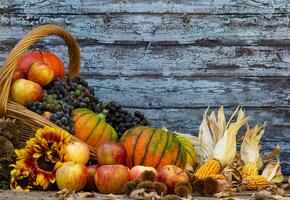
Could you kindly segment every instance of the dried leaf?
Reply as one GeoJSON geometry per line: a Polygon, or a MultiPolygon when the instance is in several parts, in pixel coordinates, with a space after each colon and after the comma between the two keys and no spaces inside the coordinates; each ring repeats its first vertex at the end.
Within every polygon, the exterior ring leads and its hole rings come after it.
{"type": "Polygon", "coordinates": [[[277,144],[275,149],[273,149],[273,151],[268,155],[262,159],[264,164],[266,164],[270,162],[281,153],[281,147],[277,144]]]}
{"type": "Polygon", "coordinates": [[[255,193],[251,196],[251,199],[260,200],[272,200],[273,198],[272,199],[272,195],[269,191],[263,190],[261,191],[259,191],[255,193]]]}
{"type": "Polygon", "coordinates": [[[213,197],[218,198],[226,198],[232,196],[231,192],[229,191],[222,191],[213,195],[215,196],[213,197]]]}
{"type": "Polygon", "coordinates": [[[78,195],[79,196],[82,198],[87,198],[94,197],[94,194],[91,192],[79,192],[78,195]]]}
{"type": "Polygon", "coordinates": [[[109,195],[105,195],[107,196],[103,198],[106,200],[120,200],[120,197],[116,195],[112,194],[108,194],[109,195]]]}
{"type": "Polygon", "coordinates": [[[228,180],[232,182],[234,181],[241,182],[242,180],[240,168],[239,170],[237,167],[233,166],[228,166],[223,169],[222,174],[224,174],[227,178],[228,180]]]}
{"type": "Polygon", "coordinates": [[[272,197],[276,200],[289,200],[289,197],[285,197],[278,195],[273,195],[272,197]]]}
{"type": "Polygon", "coordinates": [[[264,170],[263,169],[262,176],[263,176],[267,179],[269,183],[274,184],[280,183],[283,182],[284,178],[283,173],[282,175],[280,161],[274,161],[276,162],[272,162],[268,163],[264,170]]]}
{"type": "Polygon", "coordinates": [[[71,191],[67,189],[63,189],[55,193],[55,196],[58,197],[67,197],[75,193],[75,191],[71,191]]]}
{"type": "Polygon", "coordinates": [[[145,189],[143,188],[135,190],[133,190],[130,194],[130,198],[133,199],[141,199],[141,197],[144,197],[145,189]],[[140,196],[141,195],[143,196],[140,196]]]}

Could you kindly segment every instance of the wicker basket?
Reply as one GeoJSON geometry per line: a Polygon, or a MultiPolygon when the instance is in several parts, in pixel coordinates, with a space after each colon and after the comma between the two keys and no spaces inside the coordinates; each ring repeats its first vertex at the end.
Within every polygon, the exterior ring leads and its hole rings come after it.
{"type": "MultiPolygon", "coordinates": [[[[55,35],[63,39],[68,47],[69,61],[69,67],[68,76],[73,79],[78,76],[79,72],[80,64],[80,50],[78,45],[75,39],[69,32],[62,28],[58,26],[54,25],[43,25],[31,31],[21,40],[17,43],[8,56],[0,72],[0,114],[3,116],[15,119],[20,128],[21,132],[21,140],[25,141],[34,136],[36,129],[44,127],[44,126],[59,127],[51,122],[45,119],[41,116],[29,110],[25,107],[21,105],[16,103],[9,99],[9,95],[12,78],[17,64],[18,59],[22,56],[24,52],[36,42],[41,39],[47,36],[51,36],[55,35]]],[[[89,146],[90,148],[92,158],[95,158],[96,153],[93,147],[89,146]]],[[[83,142],[74,136],[73,136],[73,140],[83,142]]]]}

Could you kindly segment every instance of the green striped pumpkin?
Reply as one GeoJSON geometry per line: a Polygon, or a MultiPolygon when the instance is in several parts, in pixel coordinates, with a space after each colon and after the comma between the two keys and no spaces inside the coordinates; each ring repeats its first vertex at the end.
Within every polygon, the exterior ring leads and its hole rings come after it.
{"type": "Polygon", "coordinates": [[[87,143],[89,145],[95,147],[97,147],[100,142],[109,140],[112,141],[117,141],[118,137],[116,132],[112,126],[106,122],[104,118],[86,108],[79,108],[73,111],[73,116],[74,126],[75,136],[87,143]]]}
{"type": "Polygon", "coordinates": [[[190,158],[196,161],[196,154],[191,143],[184,137],[164,129],[157,129],[149,127],[142,126],[136,127],[130,129],[125,132],[119,142],[126,148],[127,152],[127,166],[130,168],[136,165],[140,165],[149,166],[159,169],[166,165],[172,164],[180,167],[184,168],[187,162],[187,159],[190,158]],[[191,146],[193,148],[188,148],[191,146]]]}

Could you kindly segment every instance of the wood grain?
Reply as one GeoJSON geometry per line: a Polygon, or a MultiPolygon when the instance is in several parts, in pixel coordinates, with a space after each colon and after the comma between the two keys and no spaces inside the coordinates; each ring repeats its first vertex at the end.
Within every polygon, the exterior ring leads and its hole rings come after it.
{"type": "Polygon", "coordinates": [[[242,17],[238,14],[219,15],[179,14],[156,14],[152,15],[146,14],[129,14],[125,13],[117,14],[94,14],[80,15],[71,13],[66,15],[62,14],[57,15],[36,13],[38,14],[5,14],[0,16],[0,24],[2,31],[1,40],[19,39],[29,30],[42,24],[51,23],[57,24],[65,27],[75,35],[80,40],[85,40],[94,43],[110,44],[114,43],[119,44],[142,44],[146,43],[157,44],[190,44],[200,46],[207,46],[224,45],[228,46],[237,45],[266,45],[270,46],[277,45],[284,46],[290,44],[290,40],[288,34],[290,30],[289,26],[289,14],[263,14],[257,15],[251,14],[247,14],[242,17]]]}
{"type": "MultiPolygon", "coordinates": [[[[1,197],[4,199],[8,199],[27,200],[25,199],[34,200],[58,200],[63,197],[57,197],[56,192],[50,191],[32,191],[24,193],[24,192],[12,190],[6,190],[5,192],[1,191],[2,192],[1,197]]],[[[107,195],[94,192],[93,195],[95,197],[91,197],[88,199],[95,200],[105,200],[112,199],[125,200],[129,200],[129,198],[124,195],[111,195],[113,194],[107,195]]],[[[252,191],[243,191],[245,192],[240,192],[235,194],[232,198],[244,200],[248,199],[252,196],[254,192],[252,191]]],[[[218,198],[208,197],[203,197],[198,194],[194,193],[193,195],[193,199],[196,200],[213,200],[218,198]]],[[[67,198],[78,199],[76,200],[83,199],[77,193],[76,193],[67,198]]],[[[286,190],[285,198],[290,196],[289,192],[287,191],[286,190]]]]}
{"type": "MultiPolygon", "coordinates": [[[[144,112],[151,122],[153,127],[164,127],[170,130],[175,131],[186,133],[194,135],[197,135],[203,112],[207,108],[205,107],[203,108],[174,108],[176,109],[171,108],[163,109],[159,108],[153,109],[137,109],[144,112]]],[[[290,128],[290,121],[286,118],[289,118],[290,110],[289,108],[259,108],[245,107],[247,115],[250,116],[251,121],[248,123],[252,126],[258,123],[262,123],[267,120],[267,128],[263,140],[266,142],[277,142],[281,141],[286,142],[290,142],[289,134],[290,128]]],[[[228,117],[234,111],[235,107],[226,107],[225,110],[228,117]]],[[[138,110],[135,108],[127,108],[131,111],[138,110]]],[[[212,111],[215,108],[215,107],[211,107],[212,111]]]]}
{"type": "Polygon", "coordinates": [[[190,13],[217,14],[240,13],[244,14],[251,13],[255,14],[260,13],[285,13],[289,11],[288,0],[271,0],[259,1],[251,0],[247,1],[233,0],[198,0],[194,1],[190,0],[143,0],[139,1],[135,0],[97,0],[99,1],[91,0],[74,0],[58,1],[50,0],[46,1],[38,0],[27,1],[19,0],[2,0],[0,7],[4,11],[12,13],[26,13],[30,14],[39,13],[44,13],[57,14],[62,13],[66,14],[77,13],[81,14],[98,13],[117,13],[121,12],[130,13],[190,13]]]}
{"type": "MultiPolygon", "coordinates": [[[[245,46],[241,47],[237,46],[227,47],[223,46],[209,47],[205,47],[185,45],[177,45],[169,46],[163,45],[159,46],[135,45],[97,45],[93,44],[89,45],[81,41],[81,57],[82,62],[81,71],[84,74],[92,74],[100,76],[136,76],[169,77],[183,76],[192,77],[251,77],[284,77],[286,78],[290,76],[290,65],[289,48],[285,47],[245,46]]],[[[43,47],[55,53],[67,62],[67,51],[65,47],[55,41],[47,41],[47,43],[38,43],[35,47],[43,47]]],[[[8,53],[13,47],[17,40],[14,40],[8,43],[4,42],[0,43],[0,62],[4,62],[8,53]]]]}
{"type": "Polygon", "coordinates": [[[289,106],[289,99],[290,87],[286,87],[290,85],[290,79],[271,79],[271,81],[261,79],[255,80],[256,79],[218,78],[204,78],[194,77],[158,78],[148,76],[142,77],[129,77],[131,76],[117,77],[95,77],[88,79],[89,84],[94,87],[97,94],[105,100],[115,99],[125,106],[149,108],[162,107],[160,108],[177,107],[177,108],[198,107],[208,105],[235,105],[240,104],[253,107],[262,105],[265,106],[274,106],[278,103],[285,106],[289,106]]]}
{"type": "MultiPolygon", "coordinates": [[[[90,85],[94,87],[97,94],[104,101],[116,100],[131,111],[138,109],[145,112],[154,127],[161,127],[192,134],[196,134],[204,109],[208,106],[216,107],[225,104],[228,115],[238,104],[244,105],[251,118],[251,125],[258,122],[268,121],[268,125],[263,142],[266,150],[272,149],[277,142],[284,150],[280,160],[288,162],[290,155],[290,150],[287,144],[290,140],[290,48],[290,8],[288,0],[243,1],[237,0],[146,0],[125,0],[121,1],[113,0],[73,0],[53,1],[33,0],[29,1],[17,0],[2,0],[0,4],[0,64],[3,63],[8,53],[19,40],[30,30],[39,25],[50,23],[58,24],[68,29],[78,40],[81,47],[82,59],[81,76],[86,78],[90,85]]],[[[63,60],[67,61],[67,52],[60,41],[53,38],[48,38],[33,47],[44,47],[58,54],[63,60]]],[[[290,174],[290,165],[283,164],[284,173],[290,174]]]]}

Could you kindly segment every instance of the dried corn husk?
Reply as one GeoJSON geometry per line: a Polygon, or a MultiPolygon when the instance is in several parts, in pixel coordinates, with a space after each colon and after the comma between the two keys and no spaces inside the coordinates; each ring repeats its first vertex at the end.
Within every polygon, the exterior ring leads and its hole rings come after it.
{"type": "Polygon", "coordinates": [[[282,152],[280,151],[282,151],[280,146],[277,144],[275,148],[276,149],[273,149],[271,153],[266,156],[261,160],[263,160],[263,164],[266,164],[270,162],[282,152]]]}
{"type": "Polygon", "coordinates": [[[263,176],[267,179],[270,184],[275,184],[283,182],[284,178],[283,173],[282,175],[280,162],[279,160],[277,161],[273,161],[266,165],[265,169],[263,170],[262,175],[263,176]]]}
{"type": "Polygon", "coordinates": [[[207,115],[209,108],[207,108],[204,113],[203,115],[203,119],[200,126],[199,131],[199,132],[198,136],[200,145],[203,153],[203,157],[207,158],[211,158],[212,156],[213,150],[215,145],[213,137],[214,137],[211,131],[210,130],[210,122],[208,122],[208,118],[207,115]]]}
{"type": "Polygon", "coordinates": [[[221,107],[218,112],[217,118],[215,113],[213,111],[208,117],[208,108],[205,110],[199,132],[199,138],[200,146],[203,152],[202,156],[206,158],[206,160],[200,168],[195,172],[194,176],[199,179],[203,179],[211,175],[219,173],[223,167],[230,165],[234,159],[236,154],[236,137],[239,130],[248,120],[249,118],[245,116],[245,112],[242,108],[238,107],[227,122],[225,116],[223,107],[221,107]],[[237,115],[236,122],[232,122],[233,118],[237,115]]]}
{"type": "Polygon", "coordinates": [[[250,129],[248,125],[241,147],[241,152],[240,150],[241,156],[241,158],[244,162],[246,164],[250,163],[255,165],[258,169],[262,167],[262,160],[259,153],[260,149],[259,143],[264,133],[266,124],[265,122],[264,125],[261,126],[257,125],[255,127],[251,128],[250,129]]]}
{"type": "Polygon", "coordinates": [[[222,166],[224,166],[228,165],[234,160],[236,153],[236,137],[239,130],[244,124],[248,121],[249,117],[245,117],[245,111],[241,108],[239,109],[238,110],[238,116],[236,122],[232,123],[230,123],[230,119],[227,124],[228,124],[223,135],[220,139],[215,146],[213,153],[213,157],[221,162],[222,166]]]}

